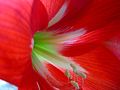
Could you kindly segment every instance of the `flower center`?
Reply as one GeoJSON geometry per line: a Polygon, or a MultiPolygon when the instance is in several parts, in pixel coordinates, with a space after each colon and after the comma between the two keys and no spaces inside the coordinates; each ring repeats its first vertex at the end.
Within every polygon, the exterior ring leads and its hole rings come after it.
{"type": "Polygon", "coordinates": [[[34,42],[33,40],[34,44],[32,45],[34,45],[33,49],[33,53],[36,52],[40,55],[38,56],[42,58],[40,59],[44,59],[41,57],[44,57],[49,60],[49,56],[48,58],[47,55],[50,56],[48,55],[53,55],[57,53],[57,49],[55,47],[54,40],[51,39],[54,38],[51,33],[47,32],[37,32],[34,36],[34,42]]]}
{"type": "MultiPolygon", "coordinates": [[[[66,75],[69,80],[70,83],[77,89],[79,89],[80,88],[78,80],[75,79],[81,76],[82,80],[86,78],[86,73],[85,75],[86,70],[71,60],[71,59],[61,55],[59,52],[60,47],[62,42],[65,42],[65,40],[71,40],[69,39],[76,37],[71,34],[73,33],[70,33],[70,37],[68,34],[58,35],[54,35],[53,33],[49,32],[37,32],[34,36],[34,40],[32,40],[32,45],[31,47],[33,48],[32,53],[32,57],[33,67],[47,80],[48,76],[51,78],[52,78],[52,80],[56,81],[56,79],[52,76],[51,75],[49,71],[46,67],[46,64],[51,64],[60,70],[66,75]]],[[[74,32],[74,33],[78,34],[75,32],[74,32]]]]}

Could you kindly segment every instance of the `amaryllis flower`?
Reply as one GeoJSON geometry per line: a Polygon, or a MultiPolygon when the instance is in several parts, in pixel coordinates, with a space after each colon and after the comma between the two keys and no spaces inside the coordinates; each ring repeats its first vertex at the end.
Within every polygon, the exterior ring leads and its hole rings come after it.
{"type": "Polygon", "coordinates": [[[19,90],[120,90],[120,24],[120,0],[0,0],[0,79],[7,81],[12,84],[16,85],[19,90]]]}

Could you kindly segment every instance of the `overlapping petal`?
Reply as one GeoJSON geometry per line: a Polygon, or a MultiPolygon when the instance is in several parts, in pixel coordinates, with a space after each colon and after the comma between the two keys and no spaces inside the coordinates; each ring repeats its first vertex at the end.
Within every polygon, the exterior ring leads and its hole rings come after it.
{"type": "Polygon", "coordinates": [[[74,90],[74,88],[67,77],[65,75],[65,71],[62,71],[50,64],[48,64],[47,67],[52,76],[59,82],[55,83],[54,84],[54,80],[53,82],[51,78],[48,79],[52,85],[61,90],[70,90],[68,89],[74,90]]]}
{"type": "Polygon", "coordinates": [[[101,46],[92,51],[83,55],[75,57],[73,59],[85,68],[87,69],[89,73],[87,78],[84,83],[83,88],[86,90],[118,90],[120,89],[119,85],[120,87],[120,76],[119,78],[120,72],[119,74],[120,70],[120,67],[119,69],[120,62],[116,56],[114,55],[113,54],[113,53],[103,46],[101,46]]]}
{"type": "Polygon", "coordinates": [[[31,8],[32,8],[31,12],[31,16],[30,14],[31,18],[30,16],[31,22],[30,27],[31,25],[31,29],[33,32],[33,34],[36,32],[46,28],[48,24],[48,14],[44,6],[40,0],[34,0],[33,4],[31,8]]]}
{"type": "Polygon", "coordinates": [[[20,86],[20,90],[25,90],[25,86],[27,90],[28,89],[31,89],[32,90],[36,88],[38,88],[36,82],[36,78],[33,73],[33,70],[31,60],[31,51],[33,46],[32,45],[32,39],[33,33],[37,30],[44,28],[45,28],[48,22],[46,10],[45,9],[41,2],[38,0],[25,0],[27,1],[21,0],[18,1],[14,0],[10,0],[12,1],[6,0],[7,1],[0,0],[0,42],[1,40],[0,49],[0,78],[3,79],[4,79],[16,85],[20,86]],[[32,80],[29,78],[33,77],[33,79],[32,80]]]}
{"type": "Polygon", "coordinates": [[[83,16],[84,13],[91,2],[89,1],[91,0],[69,0],[69,1],[66,12],[65,13],[63,18],[57,23],[49,28],[49,30],[54,30],[52,31],[57,30],[59,31],[57,32],[62,32],[62,33],[70,31],[71,31],[74,29],[70,30],[71,28],[72,27],[73,27],[76,21],[80,21],[78,19],[82,16],[83,16]]]}
{"type": "Polygon", "coordinates": [[[32,35],[30,27],[30,17],[32,4],[32,0],[27,1],[21,0],[5,0],[7,1],[0,0],[0,43],[0,78],[8,81],[12,83],[17,85],[21,85],[23,79],[26,75],[24,74],[30,74],[32,70],[31,57],[31,43],[32,35]]]}
{"type": "MultiPolygon", "coordinates": [[[[19,90],[41,90],[39,89],[44,90],[49,90],[47,89],[52,90],[54,90],[52,86],[40,75],[38,73],[35,69],[34,71],[33,71],[29,74],[30,75],[26,74],[27,76],[24,77],[24,80],[22,84],[19,88],[19,90]],[[31,78],[31,76],[32,76],[32,77],[31,78]],[[27,77],[27,78],[26,79],[26,77],[27,77]],[[45,86],[46,86],[46,87],[45,88],[45,86]]],[[[29,67],[29,69],[30,69],[30,68],[29,67]]],[[[28,73],[28,72],[27,71],[27,73],[28,73]]]]}
{"type": "Polygon", "coordinates": [[[47,11],[49,18],[49,20],[51,20],[59,10],[64,2],[66,1],[64,0],[40,0],[44,5],[47,11]]]}
{"type": "Polygon", "coordinates": [[[61,51],[64,55],[68,56],[72,56],[77,55],[75,56],[83,54],[86,52],[88,52],[93,49],[97,47],[98,46],[99,46],[104,43],[105,43],[105,41],[109,40],[120,33],[120,32],[119,17],[118,20],[116,20],[106,26],[102,28],[100,28],[96,30],[89,32],[83,35],[76,38],[75,38],[74,42],[70,43],[66,43],[68,42],[64,43],[64,46],[62,51],[61,51]]]}
{"type": "MultiPolygon", "coordinates": [[[[119,33],[120,33],[119,29],[120,29],[119,23],[120,17],[120,0],[108,0],[104,1],[98,0],[67,0],[27,0],[28,1],[20,0],[19,1],[13,0],[5,0],[7,1],[0,0],[0,43],[1,41],[0,48],[0,78],[8,81],[16,85],[18,85],[20,90],[35,90],[39,89],[48,90],[53,90],[57,86],[62,90],[67,90],[70,85],[66,85],[67,78],[64,76],[63,69],[66,69],[66,66],[69,66],[71,61],[68,60],[68,58],[58,54],[58,51],[55,55],[54,52],[48,51],[42,46],[42,50],[38,45],[36,51],[38,56],[36,62],[40,64],[36,66],[40,74],[40,76],[35,73],[33,69],[31,59],[31,52],[33,47],[32,42],[32,37],[35,32],[39,30],[45,29],[48,23],[55,15],[60,9],[64,2],[70,1],[68,8],[65,13],[65,15],[62,20],[48,29],[48,31],[53,31],[54,34],[59,36],[48,40],[53,40],[52,44],[59,45],[63,48],[61,52],[63,55],[71,57],[78,63],[88,70],[89,73],[88,78],[82,88],[89,90],[97,89],[104,90],[114,90],[119,89],[120,84],[119,71],[120,73],[119,65],[120,63],[118,59],[119,52],[115,53],[115,55],[106,48],[105,46],[101,47],[100,46],[104,45],[108,46],[104,42],[110,39],[119,33]],[[55,83],[50,79],[56,79],[61,83],[55,83]],[[54,66],[49,65],[44,66],[46,62],[48,62],[54,66]],[[58,80],[58,73],[61,76],[58,80]],[[74,32],[67,33],[72,30],[74,32]],[[66,86],[60,86],[64,84],[66,86]],[[39,60],[42,58],[42,61],[39,60]],[[53,42],[57,40],[57,42],[53,42]],[[114,56],[118,56],[118,58],[114,56]],[[48,87],[43,87],[46,86],[48,87]]],[[[111,51],[117,50],[112,48],[116,45],[111,45],[112,49],[111,51]]]]}
{"type": "Polygon", "coordinates": [[[81,28],[86,28],[88,31],[93,30],[104,27],[106,25],[110,23],[116,19],[120,16],[120,1],[118,0],[108,0],[104,1],[100,0],[84,0],[84,3],[83,0],[74,0],[74,3],[71,3],[73,4],[69,6],[74,9],[67,8],[70,9],[71,13],[65,16],[67,17],[64,18],[58,23],[50,28],[49,29],[54,31],[55,30],[57,29],[59,33],[60,32],[65,33],[65,32],[77,30],[81,28]],[[81,3],[77,3],[79,2],[83,2],[82,3],[82,6],[81,3]],[[74,13],[76,12],[77,14],[74,13]]]}

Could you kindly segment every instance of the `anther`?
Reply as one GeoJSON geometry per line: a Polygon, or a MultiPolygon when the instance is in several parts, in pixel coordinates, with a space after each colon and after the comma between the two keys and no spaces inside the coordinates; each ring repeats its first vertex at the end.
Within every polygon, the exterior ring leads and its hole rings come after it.
{"type": "Polygon", "coordinates": [[[75,65],[74,64],[70,64],[70,65],[72,68],[74,73],[77,72],[77,69],[75,65]]]}
{"type": "Polygon", "coordinates": [[[70,64],[71,68],[72,66],[73,71],[76,75],[80,76],[85,79],[86,79],[87,75],[83,72],[79,72],[74,64],[70,64]]]}
{"type": "Polygon", "coordinates": [[[87,78],[87,75],[83,72],[76,72],[77,75],[80,76],[85,79],[87,78]]]}
{"type": "Polygon", "coordinates": [[[79,84],[75,81],[71,81],[71,84],[78,90],[80,90],[79,84]]]}
{"type": "Polygon", "coordinates": [[[65,74],[69,79],[72,79],[72,77],[68,69],[66,69],[65,74]]]}

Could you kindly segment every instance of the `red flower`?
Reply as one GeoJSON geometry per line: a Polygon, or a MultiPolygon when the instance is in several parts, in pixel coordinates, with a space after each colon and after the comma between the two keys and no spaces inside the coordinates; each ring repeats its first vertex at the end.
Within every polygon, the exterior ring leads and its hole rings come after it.
{"type": "Polygon", "coordinates": [[[120,90],[120,69],[119,67],[120,63],[119,58],[120,60],[120,24],[120,0],[59,0],[0,0],[0,62],[0,78],[18,86],[19,90],[52,90],[56,89],[65,90],[100,90],[120,90]]]}

